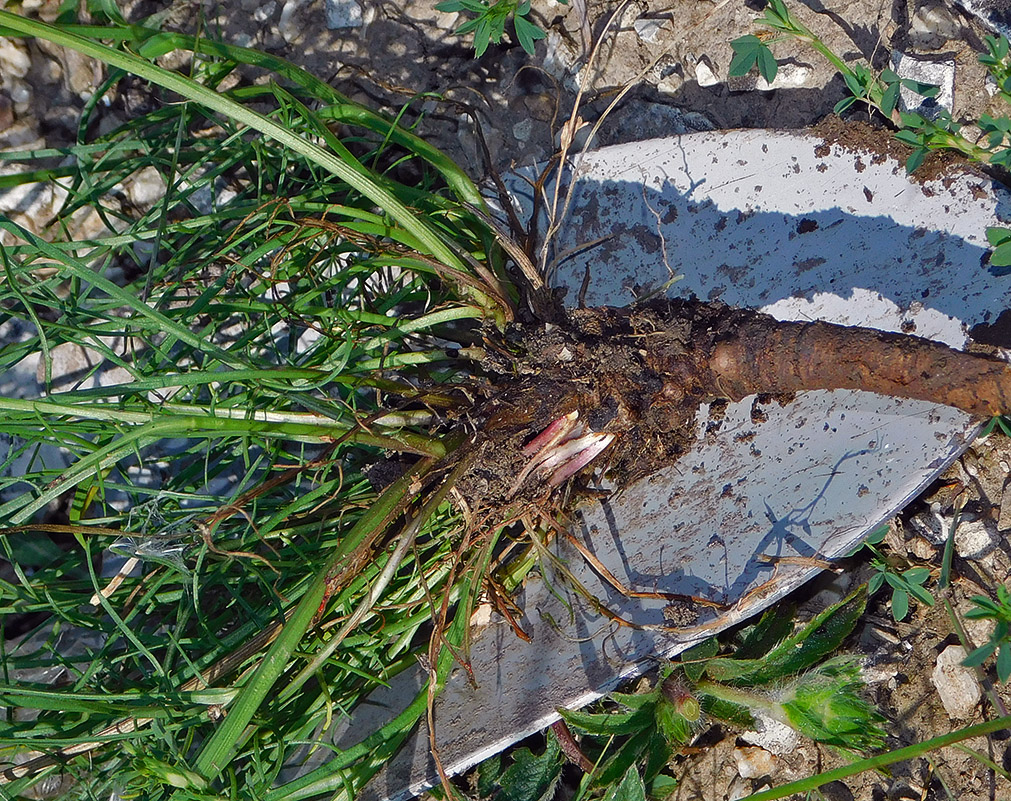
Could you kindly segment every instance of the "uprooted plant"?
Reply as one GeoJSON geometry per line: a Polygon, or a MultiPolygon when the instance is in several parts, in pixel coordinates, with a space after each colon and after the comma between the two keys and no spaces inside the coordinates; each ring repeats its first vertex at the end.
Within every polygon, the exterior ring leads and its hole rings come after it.
{"type": "MultiPolygon", "coordinates": [[[[63,767],[66,797],[108,793],[216,797],[218,782],[231,783],[235,795],[280,800],[308,793],[280,773],[335,715],[351,714],[370,690],[412,665],[423,647],[434,693],[456,660],[466,661],[467,625],[479,593],[497,597],[522,578],[501,557],[506,541],[523,542],[515,521],[552,518],[558,506],[577,502],[587,473],[605,471],[619,487],[678,456],[689,442],[698,404],[751,394],[849,388],[942,402],[981,416],[1011,409],[1011,370],[1004,363],[918,339],[821,323],[782,324],[756,313],[690,301],[659,301],[635,308],[562,311],[518,249],[492,227],[483,197],[456,165],[422,140],[287,63],[253,51],[135,25],[63,30],[0,11],[3,34],[41,37],[95,57],[163,88],[152,111],[94,139],[86,135],[105,95],[115,110],[114,79],[101,87],[81,124],[81,143],[63,151],[6,155],[32,168],[0,179],[0,187],[50,180],[62,199],[45,237],[4,218],[0,321],[13,338],[0,351],[0,369],[15,372],[36,358],[44,397],[0,397],[4,433],[12,438],[0,502],[4,550],[14,576],[0,585],[0,610],[20,628],[6,632],[3,702],[15,710],[0,739],[21,761],[0,774],[15,795],[63,767]],[[165,195],[148,209],[119,187],[154,175],[165,195]],[[150,61],[174,49],[192,54],[192,80],[150,61]],[[273,70],[286,86],[233,80],[238,67],[273,70]],[[76,353],[79,372],[68,376],[58,365],[76,353]],[[109,548],[127,552],[126,565],[113,565],[109,548]]],[[[312,788],[354,794],[424,716],[430,695],[425,691],[402,715],[314,771],[312,788]]]]}

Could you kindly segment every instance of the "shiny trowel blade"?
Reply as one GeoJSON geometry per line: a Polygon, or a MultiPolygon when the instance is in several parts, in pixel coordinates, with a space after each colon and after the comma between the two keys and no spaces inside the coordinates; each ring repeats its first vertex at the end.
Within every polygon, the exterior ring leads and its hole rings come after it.
{"type": "MultiPolygon", "coordinates": [[[[530,643],[521,641],[506,622],[493,616],[475,635],[470,659],[476,685],[458,668],[435,704],[435,741],[447,772],[457,773],[556,720],[558,707],[577,708],[698,640],[762,610],[818,572],[814,565],[853,550],[866,534],[909,502],[964,449],[976,430],[967,415],[943,407],[857,392],[806,392],[784,406],[748,398],[712,416],[700,410],[696,446],[678,464],[575,512],[572,535],[622,583],[633,589],[709,598],[727,605],[721,610],[679,603],[673,616],[664,599],[626,597],[601,578],[581,553],[562,537],[551,546],[592,594],[635,629],[594,610],[549,568],[529,579],[516,599],[530,643]]],[[[983,176],[965,171],[925,185],[907,177],[902,165],[883,155],[851,152],[812,137],[760,131],[699,134],[613,147],[585,155],[574,168],[577,181],[555,251],[569,256],[555,265],[555,280],[568,287],[571,302],[622,305],[666,285],[674,273],[684,276],[671,291],[764,310],[783,319],[815,319],[917,333],[963,348],[969,335],[997,344],[1011,296],[1011,279],[987,268],[985,230],[1008,205],[1008,194],[983,176]]],[[[397,677],[324,736],[338,750],[354,745],[413,701],[425,678],[420,670],[397,677]]],[[[419,731],[358,797],[364,799],[406,798],[437,782],[426,730],[419,731]]],[[[319,747],[312,758],[322,761],[331,750],[319,747]]],[[[291,767],[308,772],[314,763],[291,767]]],[[[524,184],[516,182],[519,204],[524,184]]]]}

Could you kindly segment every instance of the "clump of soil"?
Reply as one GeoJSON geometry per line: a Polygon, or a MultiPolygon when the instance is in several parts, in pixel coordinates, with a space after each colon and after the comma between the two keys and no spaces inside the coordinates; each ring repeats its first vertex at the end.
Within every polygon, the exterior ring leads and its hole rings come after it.
{"type": "MultiPolygon", "coordinates": [[[[811,133],[824,139],[824,143],[816,148],[816,155],[827,156],[831,145],[835,145],[854,153],[868,155],[870,163],[879,164],[890,158],[904,165],[911,153],[910,148],[895,138],[894,131],[888,128],[854,119],[844,119],[836,115],[828,115],[808,129],[811,133]]],[[[961,173],[978,174],[983,171],[996,180],[1007,185],[1009,180],[1006,172],[991,165],[972,164],[961,154],[952,150],[932,150],[925,157],[921,165],[913,172],[908,174],[909,179],[921,185],[938,180],[944,180],[961,173]]]]}
{"type": "MultiPolygon", "coordinates": [[[[461,484],[465,495],[497,504],[507,500],[515,480],[526,461],[521,449],[534,436],[558,418],[574,410],[592,431],[613,433],[617,436],[606,455],[610,476],[621,486],[676,460],[692,443],[696,410],[707,394],[698,385],[677,387],[674,376],[660,372],[655,358],[663,353],[669,363],[689,363],[694,330],[730,312],[729,308],[675,301],[668,304],[654,304],[633,310],[607,308],[571,310],[557,323],[536,323],[511,327],[502,342],[489,341],[488,356],[481,365],[490,373],[496,390],[476,412],[482,430],[474,445],[480,454],[473,469],[461,484]]],[[[536,493],[538,484],[532,476],[523,488],[525,494],[536,493]]]]}

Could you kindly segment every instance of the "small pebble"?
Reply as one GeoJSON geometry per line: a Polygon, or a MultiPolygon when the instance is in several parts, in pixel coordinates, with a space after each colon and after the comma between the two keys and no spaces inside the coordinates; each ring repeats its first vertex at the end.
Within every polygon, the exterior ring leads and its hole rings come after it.
{"type": "Polygon", "coordinates": [[[756,730],[745,731],[741,735],[741,739],[750,744],[758,747],[776,756],[785,756],[792,753],[800,743],[800,736],[795,730],[783,723],[757,712],[754,716],[756,724],[756,730]]]}
{"type": "Polygon", "coordinates": [[[777,759],[773,754],[763,748],[755,746],[743,746],[734,749],[733,755],[737,764],[738,772],[742,778],[751,779],[767,775],[774,770],[777,759]]]}
{"type": "Polygon", "coordinates": [[[892,69],[902,78],[939,86],[939,94],[934,98],[925,98],[904,87],[900,88],[901,103],[907,111],[918,113],[929,118],[935,117],[941,108],[951,111],[953,107],[954,95],[955,61],[951,59],[933,59],[919,58],[897,51],[892,52],[892,69]]]}
{"type": "Polygon", "coordinates": [[[633,24],[634,30],[641,40],[648,43],[656,43],[660,35],[666,24],[666,20],[650,19],[637,19],[633,24]]]}
{"type": "Polygon", "coordinates": [[[696,79],[700,87],[709,87],[717,85],[721,82],[718,77],[705,59],[701,59],[696,63],[695,70],[696,79]]]}
{"type": "Polygon", "coordinates": [[[967,655],[965,649],[960,645],[950,645],[938,657],[931,678],[946,712],[951,720],[967,720],[972,718],[982,695],[982,689],[973,670],[965,667],[961,664],[967,655]]]}
{"type": "Polygon", "coordinates": [[[937,49],[943,46],[950,40],[961,39],[961,26],[948,9],[941,5],[929,5],[919,8],[910,20],[909,35],[911,42],[917,47],[925,49],[937,49]]]}
{"type": "Polygon", "coordinates": [[[327,27],[332,30],[362,27],[363,23],[363,10],[361,5],[354,0],[325,0],[325,13],[327,27]]]}

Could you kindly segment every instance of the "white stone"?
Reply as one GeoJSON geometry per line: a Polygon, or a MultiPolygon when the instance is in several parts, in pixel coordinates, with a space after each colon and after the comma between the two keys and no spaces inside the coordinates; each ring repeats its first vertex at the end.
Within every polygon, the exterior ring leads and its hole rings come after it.
{"type": "Polygon", "coordinates": [[[909,35],[912,42],[915,46],[929,48],[936,48],[941,46],[947,41],[961,38],[961,26],[945,6],[935,6],[925,6],[918,9],[910,21],[909,35]]]}
{"type": "Polygon", "coordinates": [[[761,77],[757,80],[755,88],[759,91],[770,91],[782,88],[798,88],[806,86],[812,74],[811,68],[792,64],[784,64],[779,67],[776,77],[771,84],[761,77]]]}
{"type": "Polygon", "coordinates": [[[794,729],[783,723],[760,713],[755,713],[754,717],[756,724],[755,730],[742,732],[741,736],[742,740],[752,745],[757,746],[777,756],[785,756],[792,753],[798,746],[800,742],[800,736],[794,729]]]}
{"type": "Polygon", "coordinates": [[[784,64],[779,67],[776,77],[771,84],[762,77],[751,73],[743,76],[731,77],[727,78],[727,84],[731,91],[739,92],[756,90],[765,92],[783,88],[795,88],[807,86],[813,71],[807,67],[791,64],[784,64]]]}
{"type": "Polygon", "coordinates": [[[491,624],[492,618],[493,608],[490,603],[485,602],[478,605],[472,614],[470,622],[471,627],[475,629],[482,629],[491,624]]]}
{"type": "Polygon", "coordinates": [[[932,675],[932,680],[947,714],[952,720],[966,720],[971,719],[982,696],[982,689],[973,670],[965,667],[961,664],[967,655],[965,649],[960,645],[950,645],[938,657],[932,675]]]}
{"type": "Polygon", "coordinates": [[[361,27],[363,23],[363,10],[361,5],[354,0],[325,0],[325,8],[326,22],[328,29],[332,30],[361,27]]]}
{"type": "Polygon", "coordinates": [[[633,28],[641,40],[648,43],[656,43],[661,33],[667,26],[667,20],[649,19],[637,19],[633,24],[633,28]]]}
{"type": "Polygon", "coordinates": [[[285,41],[290,43],[301,35],[302,31],[301,26],[297,24],[294,18],[296,13],[301,5],[301,0],[286,0],[282,8],[277,24],[276,29],[285,41]]]}
{"type": "Polygon", "coordinates": [[[255,21],[262,24],[266,23],[273,19],[277,5],[273,0],[268,0],[268,2],[258,5],[256,9],[252,12],[252,16],[255,21]]]}
{"type": "Polygon", "coordinates": [[[546,39],[545,53],[542,65],[547,73],[562,83],[564,88],[569,91],[578,91],[582,72],[577,66],[579,57],[574,49],[554,31],[550,31],[546,39]]]}
{"type": "Polygon", "coordinates": [[[708,87],[718,85],[721,81],[709,65],[704,59],[700,59],[695,66],[695,74],[697,83],[702,87],[708,87]]]}
{"type": "Polygon", "coordinates": [[[996,547],[998,540],[998,534],[989,528],[983,520],[977,520],[960,523],[955,531],[955,549],[959,556],[968,559],[976,559],[986,555],[996,547]]]}
{"type": "Polygon", "coordinates": [[[14,40],[4,37],[0,37],[0,78],[6,80],[12,77],[23,78],[27,76],[31,63],[26,49],[14,40]]]}
{"type": "Polygon", "coordinates": [[[28,84],[19,80],[17,81],[12,81],[8,93],[15,106],[15,110],[20,114],[26,113],[33,94],[28,84]]]}
{"type": "Polygon", "coordinates": [[[134,205],[145,210],[150,208],[165,196],[166,184],[159,171],[152,166],[148,166],[131,177],[127,190],[129,198],[134,205]]]}
{"type": "Polygon", "coordinates": [[[739,774],[742,778],[751,779],[767,775],[772,772],[775,767],[777,759],[773,754],[763,748],[755,746],[741,746],[734,749],[733,754],[739,774]]]}
{"type": "Polygon", "coordinates": [[[929,118],[936,115],[936,108],[939,106],[951,111],[953,107],[954,93],[955,61],[951,59],[928,59],[915,57],[898,51],[892,51],[892,69],[902,78],[939,86],[940,90],[937,96],[931,99],[925,98],[904,87],[899,90],[903,107],[908,111],[915,112],[929,118]]]}
{"type": "Polygon", "coordinates": [[[866,685],[871,686],[877,684],[884,684],[893,690],[897,684],[896,678],[899,671],[893,666],[885,666],[883,667],[865,667],[862,671],[862,676],[866,685]]]}
{"type": "Polygon", "coordinates": [[[975,604],[966,601],[959,606],[958,612],[969,641],[975,644],[980,644],[986,642],[991,638],[996,626],[996,622],[991,619],[969,618],[964,614],[971,609],[975,608],[975,604]]]}
{"type": "Polygon", "coordinates": [[[726,795],[727,801],[739,801],[753,794],[752,782],[739,775],[734,777],[729,786],[726,795]]]}

